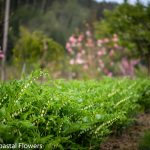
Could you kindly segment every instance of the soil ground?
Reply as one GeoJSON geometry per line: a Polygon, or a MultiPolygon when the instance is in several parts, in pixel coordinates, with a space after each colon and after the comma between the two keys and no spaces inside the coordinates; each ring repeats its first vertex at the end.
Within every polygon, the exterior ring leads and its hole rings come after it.
{"type": "Polygon", "coordinates": [[[110,136],[105,142],[101,144],[100,150],[138,150],[139,141],[146,131],[150,131],[150,113],[145,113],[138,115],[136,119],[136,123],[131,127],[130,127],[125,131],[123,132],[121,136],[115,137],[117,136],[110,136]]]}

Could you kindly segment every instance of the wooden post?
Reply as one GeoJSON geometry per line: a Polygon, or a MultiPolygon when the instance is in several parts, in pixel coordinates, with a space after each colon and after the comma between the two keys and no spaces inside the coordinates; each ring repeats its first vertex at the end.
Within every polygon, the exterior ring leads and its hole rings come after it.
{"type": "Polygon", "coordinates": [[[3,41],[3,52],[5,57],[2,59],[2,64],[1,77],[2,81],[4,81],[6,76],[6,70],[5,66],[6,60],[7,48],[8,38],[8,34],[9,22],[9,18],[10,4],[10,0],[6,0],[5,8],[5,12],[4,25],[3,41]]]}

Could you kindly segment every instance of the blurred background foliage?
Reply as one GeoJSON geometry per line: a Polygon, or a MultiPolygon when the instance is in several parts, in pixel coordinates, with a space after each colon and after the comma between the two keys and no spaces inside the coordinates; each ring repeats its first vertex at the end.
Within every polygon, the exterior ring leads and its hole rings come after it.
{"type": "Polygon", "coordinates": [[[140,57],[144,62],[147,65],[149,74],[150,74],[150,6],[143,6],[138,0],[135,5],[131,5],[127,3],[125,3],[117,7],[113,12],[108,10],[109,11],[105,11],[105,18],[100,22],[96,23],[96,37],[102,37],[106,36],[108,37],[112,34],[117,33],[118,35],[121,39],[121,44],[127,47],[130,51],[127,56],[131,58],[134,57],[140,57]]]}
{"type": "MultiPolygon", "coordinates": [[[[15,66],[24,69],[29,68],[27,69],[31,70],[32,66],[41,67],[41,68],[45,68],[47,64],[47,62],[52,63],[52,62],[56,64],[58,68],[58,66],[62,63],[64,55],[64,49],[61,45],[50,38],[41,32],[38,31],[30,32],[26,29],[22,27],[20,29],[20,34],[19,38],[14,46],[13,51],[13,61],[15,66]]],[[[34,70],[34,67],[33,68],[34,70]]]]}
{"type": "MultiPolygon", "coordinates": [[[[129,4],[126,0],[121,4],[113,2],[98,2],[94,0],[41,0],[11,0],[10,9],[9,29],[8,42],[8,47],[6,56],[7,60],[7,78],[14,78],[19,77],[21,73],[28,73],[36,68],[40,68],[44,69],[47,68],[54,77],[62,77],[69,78],[73,76],[78,77],[72,74],[81,74],[80,77],[84,78],[87,73],[95,71],[90,75],[85,77],[91,78],[100,77],[104,75],[115,76],[121,75],[138,76],[143,76],[147,75],[147,70],[150,75],[150,4],[144,5],[138,1],[133,5],[129,4]],[[89,67],[90,71],[85,69],[85,64],[70,64],[71,60],[76,57],[79,56],[81,51],[85,51],[84,60],[81,60],[89,64],[91,63],[87,61],[95,62],[97,67],[100,63],[100,67],[93,68],[94,67],[89,67]],[[84,35],[84,40],[73,43],[70,43],[71,48],[74,52],[74,55],[70,54],[67,48],[67,43],[69,43],[72,36],[76,41],[78,36],[82,34],[84,35]],[[108,65],[111,64],[121,64],[122,67],[113,66],[108,65]],[[9,73],[15,70],[17,70],[17,74],[9,73]],[[117,39],[112,40],[114,35],[117,35],[117,39]],[[106,68],[100,68],[103,63],[106,68]],[[85,34],[90,32],[91,37],[85,34]],[[108,53],[112,57],[108,58],[108,53]],[[86,43],[90,44],[86,47],[86,43]],[[93,46],[90,45],[93,41],[93,46]],[[135,72],[133,73],[126,73],[128,72],[135,72]]],[[[0,0],[0,28],[3,29],[4,25],[5,0],[0,0]]],[[[3,30],[0,31],[0,44],[2,47],[3,35],[3,30]]]]}

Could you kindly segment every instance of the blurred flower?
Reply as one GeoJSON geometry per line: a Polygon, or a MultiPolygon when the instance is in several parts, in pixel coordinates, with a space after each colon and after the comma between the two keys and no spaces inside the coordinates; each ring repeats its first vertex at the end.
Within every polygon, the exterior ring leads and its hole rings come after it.
{"type": "Polygon", "coordinates": [[[135,66],[136,65],[141,61],[138,59],[135,60],[132,60],[130,61],[131,65],[135,66]]]}
{"type": "Polygon", "coordinates": [[[97,42],[97,46],[101,47],[103,42],[101,39],[98,39],[97,42]]]}
{"type": "Polygon", "coordinates": [[[86,36],[90,37],[91,35],[91,33],[88,29],[86,32],[86,36]]]}
{"type": "Polygon", "coordinates": [[[112,72],[108,72],[107,76],[112,77],[113,73],[112,75],[112,72]]]}
{"type": "Polygon", "coordinates": [[[73,49],[72,48],[68,48],[68,52],[72,53],[73,51],[73,49]]]}
{"type": "Polygon", "coordinates": [[[121,57],[119,49],[125,49],[118,44],[119,39],[118,36],[119,35],[115,34],[110,38],[106,38],[95,40],[92,35],[92,31],[88,30],[84,33],[79,34],[76,38],[75,33],[71,36],[66,44],[66,48],[69,53],[74,54],[69,56],[73,58],[69,61],[70,65],[73,65],[78,64],[83,66],[77,68],[79,69],[75,71],[77,72],[78,71],[79,72],[87,69],[92,72],[97,70],[101,72],[104,75],[106,75],[110,77],[114,75],[114,74],[119,75],[121,75],[120,74],[133,76],[134,72],[134,66],[140,61],[138,60],[128,60],[126,57],[122,58],[121,57]],[[120,70],[115,70],[120,66],[120,70]],[[112,57],[115,56],[113,55],[118,56],[116,61],[116,57],[112,57]]]}
{"type": "Polygon", "coordinates": [[[78,38],[78,42],[80,42],[84,39],[84,35],[82,34],[80,34],[78,38]]]}
{"type": "Polygon", "coordinates": [[[123,67],[126,69],[129,68],[129,60],[128,62],[127,58],[123,58],[121,62],[123,67]]]}
{"type": "Polygon", "coordinates": [[[84,60],[80,58],[77,58],[76,61],[77,64],[83,64],[84,62],[84,60]]]}
{"type": "Polygon", "coordinates": [[[71,46],[71,45],[68,41],[66,44],[66,49],[68,50],[71,46]]]}
{"type": "Polygon", "coordinates": [[[127,58],[123,58],[121,61],[120,68],[122,72],[123,75],[128,75],[133,76],[134,74],[134,66],[127,58]]]}
{"type": "Polygon", "coordinates": [[[3,59],[5,57],[3,51],[0,50],[0,59],[3,59]]]}
{"type": "Polygon", "coordinates": [[[74,36],[73,34],[69,39],[69,40],[72,44],[77,42],[77,40],[74,36]]]}
{"type": "Polygon", "coordinates": [[[99,50],[97,53],[98,56],[103,56],[103,51],[99,50]]]}
{"type": "Polygon", "coordinates": [[[118,42],[119,40],[117,34],[114,34],[112,40],[114,42],[118,42]]]}
{"type": "Polygon", "coordinates": [[[69,63],[71,64],[69,65],[74,65],[75,64],[75,60],[73,59],[71,59],[69,63]]]}
{"type": "Polygon", "coordinates": [[[72,43],[67,42],[66,44],[66,48],[69,53],[72,53],[73,51],[71,44],[72,43]]]}

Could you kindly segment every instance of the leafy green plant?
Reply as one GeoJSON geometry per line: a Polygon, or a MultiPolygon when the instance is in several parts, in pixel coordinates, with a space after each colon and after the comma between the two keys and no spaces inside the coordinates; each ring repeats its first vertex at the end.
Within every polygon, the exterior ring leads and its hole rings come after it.
{"type": "Polygon", "coordinates": [[[114,126],[119,128],[121,128],[130,122],[133,117],[139,110],[138,98],[140,97],[139,90],[140,85],[144,86],[150,84],[144,80],[114,79],[106,78],[101,81],[92,80],[88,81],[75,81],[56,80],[54,81],[50,80],[45,83],[40,84],[37,78],[46,73],[39,71],[32,74],[27,78],[17,81],[12,81],[0,84],[0,138],[1,143],[38,143],[43,144],[45,150],[46,149],[96,149],[105,136],[113,132],[114,126]]]}
{"type": "Polygon", "coordinates": [[[141,93],[139,100],[139,104],[143,106],[145,112],[150,112],[150,85],[146,84],[148,85],[145,84],[145,86],[143,85],[140,90],[139,93],[141,93]]]}
{"type": "Polygon", "coordinates": [[[150,150],[150,131],[148,132],[146,132],[142,138],[139,145],[139,150],[150,150]]]}

